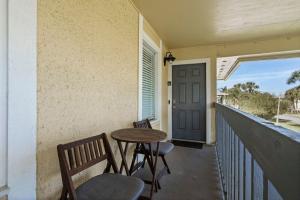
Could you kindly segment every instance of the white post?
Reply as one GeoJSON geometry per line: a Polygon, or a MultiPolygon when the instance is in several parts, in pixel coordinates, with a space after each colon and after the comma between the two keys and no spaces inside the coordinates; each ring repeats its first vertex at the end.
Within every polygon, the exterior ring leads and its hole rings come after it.
{"type": "Polygon", "coordinates": [[[279,120],[280,108],[280,103],[281,99],[279,94],[278,101],[277,113],[276,118],[276,123],[274,124],[278,125],[279,124],[279,120]]]}

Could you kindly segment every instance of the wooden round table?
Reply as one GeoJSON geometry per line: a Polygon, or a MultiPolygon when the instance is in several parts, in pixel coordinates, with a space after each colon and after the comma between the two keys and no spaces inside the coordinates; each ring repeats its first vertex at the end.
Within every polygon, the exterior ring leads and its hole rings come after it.
{"type": "MultiPolygon", "coordinates": [[[[127,129],[122,129],[114,131],[111,133],[111,137],[117,141],[121,156],[122,160],[120,171],[120,173],[122,173],[123,165],[124,167],[127,175],[130,176],[134,167],[134,162],[136,158],[136,154],[135,152],[133,158],[129,171],[128,165],[126,159],[126,155],[129,143],[136,143],[137,145],[136,149],[141,143],[141,145],[148,144],[150,152],[151,158],[152,159],[148,158],[148,163],[150,167],[152,174],[152,178],[150,194],[150,199],[152,199],[153,192],[154,186],[157,187],[156,173],[157,159],[159,151],[159,142],[167,138],[167,134],[164,132],[159,130],[143,128],[125,128],[127,129]],[[151,147],[150,143],[157,143],[154,160],[154,164],[152,161],[153,161],[153,151],[151,147]],[[125,150],[123,149],[122,142],[126,143],[125,144],[125,150]]],[[[149,156],[146,153],[145,156],[149,156]]]]}

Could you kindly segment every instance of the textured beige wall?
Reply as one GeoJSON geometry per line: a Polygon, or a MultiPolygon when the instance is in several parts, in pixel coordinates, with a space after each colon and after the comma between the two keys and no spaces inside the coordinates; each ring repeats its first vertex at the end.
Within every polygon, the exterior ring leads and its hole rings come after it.
{"type": "Polygon", "coordinates": [[[144,27],[143,28],[144,32],[146,32],[151,39],[155,42],[157,46],[160,46],[160,42],[161,38],[159,36],[153,28],[145,18],[144,19],[143,23],[144,27]]]}
{"type": "MultiPolygon", "coordinates": [[[[115,129],[131,126],[132,121],[137,120],[138,64],[138,13],[128,0],[66,0],[62,1],[46,0],[38,0],[38,119],[37,152],[37,199],[57,199],[61,189],[61,181],[56,149],[56,145],[103,132],[108,133],[115,129]]],[[[111,142],[115,153],[116,149],[115,142],[111,142]]]]}
{"type": "MultiPolygon", "coordinates": [[[[266,53],[296,50],[300,50],[300,36],[296,36],[292,37],[284,37],[272,38],[263,40],[259,40],[248,42],[233,43],[229,44],[211,45],[204,45],[186,48],[171,49],[177,60],[183,60],[203,58],[211,58],[211,70],[210,68],[211,76],[211,81],[210,79],[211,87],[211,103],[216,101],[216,58],[219,57],[232,56],[253,54],[266,53]]],[[[215,111],[211,104],[212,114],[211,118],[212,122],[211,128],[212,132],[211,142],[215,142],[215,111]]]]}

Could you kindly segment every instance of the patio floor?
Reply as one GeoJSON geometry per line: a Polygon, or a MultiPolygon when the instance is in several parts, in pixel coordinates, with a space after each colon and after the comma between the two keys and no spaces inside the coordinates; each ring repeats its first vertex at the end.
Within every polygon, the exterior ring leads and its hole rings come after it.
{"type": "MultiPolygon", "coordinates": [[[[154,193],[154,200],[217,200],[222,199],[222,194],[219,177],[215,149],[213,146],[206,146],[204,145],[203,149],[199,149],[183,147],[176,146],[172,152],[168,154],[166,158],[169,165],[171,169],[171,175],[166,175],[161,178],[160,182],[162,189],[157,192],[159,193],[154,193]]],[[[150,187],[148,184],[144,192],[146,196],[149,194],[150,187]]],[[[160,161],[159,166],[163,165],[160,161]]]]}

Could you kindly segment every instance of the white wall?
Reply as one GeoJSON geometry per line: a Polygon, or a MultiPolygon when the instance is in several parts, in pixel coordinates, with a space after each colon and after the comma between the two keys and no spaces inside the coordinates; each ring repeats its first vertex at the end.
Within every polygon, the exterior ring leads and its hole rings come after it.
{"type": "MultiPolygon", "coordinates": [[[[0,190],[5,186],[7,182],[6,178],[7,160],[7,0],[0,0],[0,190]]],[[[1,193],[0,196],[1,198],[1,193]]]]}
{"type": "Polygon", "coordinates": [[[37,107],[36,103],[37,89],[36,83],[37,63],[36,55],[37,43],[37,0],[9,0],[8,19],[9,30],[8,33],[8,83],[8,174],[9,200],[34,200],[36,197],[36,121],[37,107]]]}

